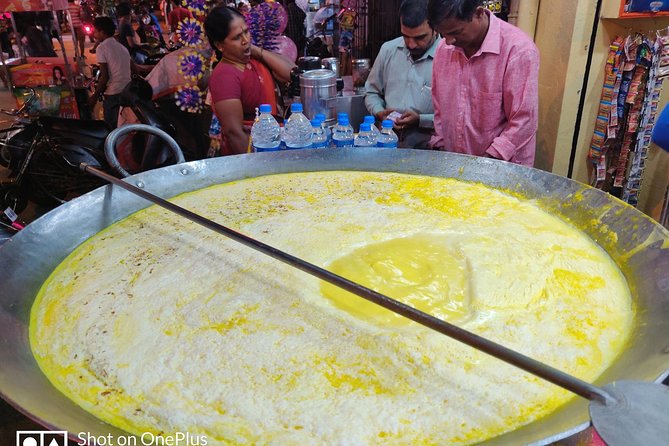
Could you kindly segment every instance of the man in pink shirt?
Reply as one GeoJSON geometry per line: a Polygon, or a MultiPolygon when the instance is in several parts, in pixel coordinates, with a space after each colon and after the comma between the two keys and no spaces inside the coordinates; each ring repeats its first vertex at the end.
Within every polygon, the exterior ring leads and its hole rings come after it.
{"type": "Polygon", "coordinates": [[[444,38],[436,51],[433,67],[432,95],[434,104],[434,122],[435,134],[430,141],[430,146],[435,149],[494,158],[528,166],[534,163],[538,122],[538,86],[539,52],[531,39],[519,29],[497,18],[482,6],[483,0],[430,0],[428,6],[428,21],[444,38]]]}

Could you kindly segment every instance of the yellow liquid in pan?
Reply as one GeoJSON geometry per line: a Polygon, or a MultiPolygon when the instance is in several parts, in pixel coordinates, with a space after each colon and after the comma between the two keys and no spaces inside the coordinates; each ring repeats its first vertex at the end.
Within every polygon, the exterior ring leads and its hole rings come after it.
{"type": "MultiPolygon", "coordinates": [[[[449,243],[449,239],[435,235],[419,234],[412,236],[394,239],[361,247],[331,263],[327,268],[334,273],[438,318],[452,322],[464,319],[470,315],[469,295],[467,287],[467,266],[461,253],[449,243]]],[[[337,307],[363,320],[389,326],[405,326],[411,324],[410,320],[382,307],[328,283],[323,284],[323,294],[332,300],[337,307]]]]}
{"type": "MultiPolygon", "coordinates": [[[[45,374],[58,389],[94,416],[134,434],[187,432],[192,436],[206,437],[208,445],[464,445],[478,443],[548,415],[572,398],[571,394],[489,356],[407,320],[163,210],[152,206],[114,225],[83,243],[58,267],[42,287],[31,311],[30,337],[34,355],[45,374]]],[[[176,203],[324,268],[588,381],[596,380],[624,347],[631,330],[634,313],[625,279],[607,254],[582,233],[532,203],[484,186],[448,179],[386,173],[318,172],[266,176],[209,188],[175,198],[176,203]]]]}

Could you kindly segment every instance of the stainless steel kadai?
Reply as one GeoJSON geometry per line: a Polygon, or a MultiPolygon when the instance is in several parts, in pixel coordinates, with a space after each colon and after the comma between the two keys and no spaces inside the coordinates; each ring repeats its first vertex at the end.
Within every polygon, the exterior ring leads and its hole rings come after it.
{"type": "MultiPolygon", "coordinates": [[[[588,234],[606,250],[626,275],[638,309],[635,331],[627,350],[598,380],[598,384],[624,379],[652,381],[666,375],[668,346],[662,344],[669,328],[669,233],[640,213],[605,194],[569,180],[540,171],[485,159],[433,152],[388,150],[384,151],[308,151],[255,155],[203,161],[147,172],[130,180],[166,197],[227,181],[273,173],[327,170],[360,170],[400,172],[474,180],[495,187],[502,187],[538,201],[543,208],[571,222],[588,234]]],[[[74,432],[90,432],[95,435],[122,434],[119,430],[103,423],[79,408],[55,390],[40,372],[32,356],[27,338],[29,311],[36,292],[55,266],[82,241],[112,223],[147,205],[145,201],[124,191],[107,187],[93,192],[50,213],[30,226],[0,250],[0,262],[7,267],[0,274],[4,286],[0,293],[0,364],[0,390],[7,399],[45,425],[74,432]]],[[[587,404],[582,400],[575,400],[550,416],[492,440],[488,444],[545,443],[581,430],[588,419],[587,404]]]]}

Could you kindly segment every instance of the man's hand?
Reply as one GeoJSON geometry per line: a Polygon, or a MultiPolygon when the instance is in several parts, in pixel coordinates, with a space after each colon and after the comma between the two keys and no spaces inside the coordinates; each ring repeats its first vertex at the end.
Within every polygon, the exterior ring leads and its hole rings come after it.
{"type": "Polygon", "coordinates": [[[393,109],[385,109],[375,114],[375,117],[378,122],[382,122],[383,120],[387,119],[388,115],[394,111],[396,111],[393,109]]]}
{"type": "Polygon", "coordinates": [[[395,127],[399,129],[403,129],[413,127],[418,127],[420,122],[419,114],[413,111],[408,111],[403,113],[401,117],[397,118],[395,122],[395,127]]]}

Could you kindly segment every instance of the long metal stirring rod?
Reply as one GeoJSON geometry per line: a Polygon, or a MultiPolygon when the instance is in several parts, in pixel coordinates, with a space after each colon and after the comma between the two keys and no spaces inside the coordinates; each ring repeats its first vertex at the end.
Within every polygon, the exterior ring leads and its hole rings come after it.
{"type": "Polygon", "coordinates": [[[80,169],[125,189],[177,214],[203,226],[323,280],[366,299],[387,309],[508,363],[592,401],[597,401],[605,405],[617,400],[607,391],[501,345],[437,318],[326,270],[208,219],[106,173],[85,163],[80,163],[80,169]]]}

